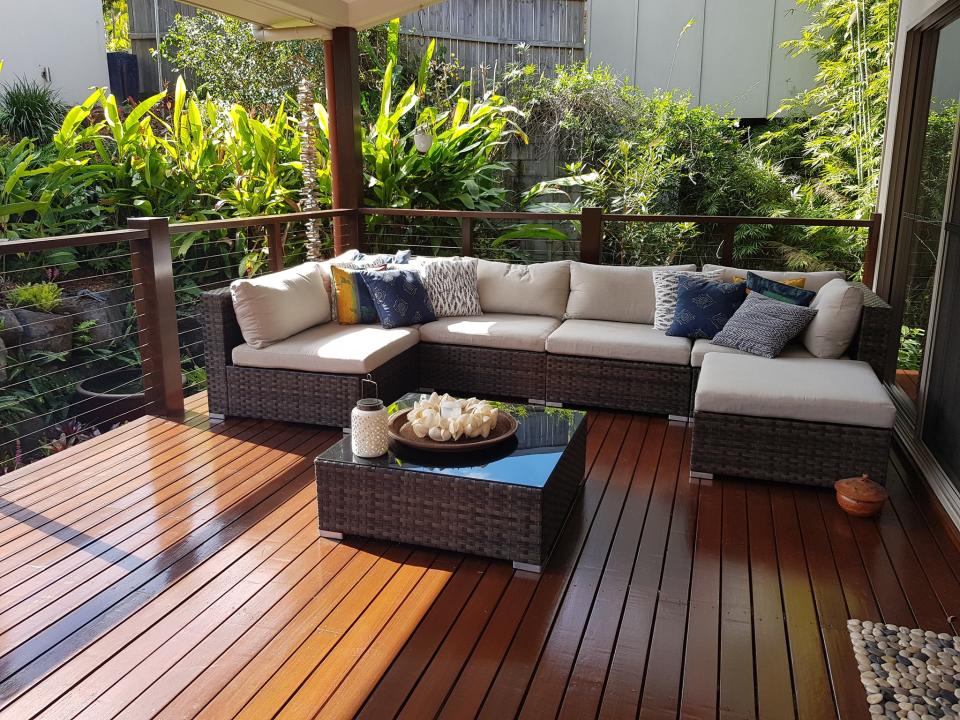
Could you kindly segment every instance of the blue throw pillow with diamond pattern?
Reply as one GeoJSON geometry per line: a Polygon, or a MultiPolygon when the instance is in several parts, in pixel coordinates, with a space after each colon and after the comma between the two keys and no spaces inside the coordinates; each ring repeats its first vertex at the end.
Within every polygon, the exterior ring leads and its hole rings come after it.
{"type": "Polygon", "coordinates": [[[381,325],[385,328],[404,327],[436,320],[436,316],[419,273],[415,270],[401,269],[394,269],[380,272],[362,271],[361,276],[373,300],[381,325]]]}
{"type": "Polygon", "coordinates": [[[714,281],[696,277],[680,276],[678,280],[677,304],[674,319],[666,334],[670,336],[712,339],[726,324],[730,318],[742,304],[746,297],[746,284],[714,281]]]}

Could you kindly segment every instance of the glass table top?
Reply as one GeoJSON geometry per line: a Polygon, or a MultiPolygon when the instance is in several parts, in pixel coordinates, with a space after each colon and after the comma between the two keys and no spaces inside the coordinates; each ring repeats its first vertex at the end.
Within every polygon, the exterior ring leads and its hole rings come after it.
{"type": "MultiPolygon", "coordinates": [[[[502,411],[508,412],[518,421],[518,430],[515,437],[482,451],[461,453],[433,453],[411,449],[391,441],[389,452],[382,457],[369,459],[354,456],[351,449],[350,436],[346,436],[317,457],[318,461],[369,466],[461,477],[533,487],[543,487],[551,476],[569,442],[585,418],[586,412],[565,409],[506,403],[493,403],[502,411]]],[[[422,396],[418,393],[406,395],[388,408],[390,414],[409,408],[422,396]]]]}

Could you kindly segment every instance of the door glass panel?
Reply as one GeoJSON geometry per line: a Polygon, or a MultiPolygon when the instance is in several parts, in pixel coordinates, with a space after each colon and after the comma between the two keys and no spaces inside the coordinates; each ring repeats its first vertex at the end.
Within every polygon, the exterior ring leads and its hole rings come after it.
{"type": "MultiPolygon", "coordinates": [[[[960,384],[960,275],[960,226],[948,222],[943,252],[940,261],[943,267],[936,306],[936,321],[933,327],[934,336],[929,352],[922,432],[923,440],[944,471],[954,483],[960,486],[960,384]]],[[[954,192],[954,215],[957,201],[954,192]]]]}
{"type": "Polygon", "coordinates": [[[928,122],[922,150],[920,177],[916,200],[904,217],[903,228],[910,233],[912,250],[908,272],[897,376],[897,384],[915,403],[919,393],[923,361],[930,321],[931,308],[950,172],[960,90],[960,20],[941,30],[935,67],[932,98],[928,110],[928,122]]]}

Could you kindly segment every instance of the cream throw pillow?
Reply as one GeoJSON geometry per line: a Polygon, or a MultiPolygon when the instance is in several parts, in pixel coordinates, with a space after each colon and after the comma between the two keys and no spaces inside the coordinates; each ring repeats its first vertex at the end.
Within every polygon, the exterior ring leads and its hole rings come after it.
{"type": "Polygon", "coordinates": [[[328,322],[331,318],[330,299],[325,287],[320,263],[310,262],[298,266],[252,279],[235,280],[230,287],[235,312],[244,340],[252,347],[260,349],[314,326],[328,322]]]}
{"type": "Polygon", "coordinates": [[[840,358],[847,350],[859,326],[863,305],[863,293],[859,288],[839,279],[834,279],[825,284],[817,293],[810,306],[818,312],[802,336],[803,344],[811,354],[819,358],[840,358]]]}

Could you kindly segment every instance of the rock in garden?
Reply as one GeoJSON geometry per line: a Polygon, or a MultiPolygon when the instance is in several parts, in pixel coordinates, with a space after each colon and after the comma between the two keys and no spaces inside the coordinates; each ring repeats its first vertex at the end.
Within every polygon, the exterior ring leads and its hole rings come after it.
{"type": "Polygon", "coordinates": [[[19,345],[21,340],[22,332],[21,324],[12,310],[6,309],[0,310],[0,338],[7,348],[13,348],[19,345]]]}
{"type": "Polygon", "coordinates": [[[20,349],[25,352],[47,351],[52,352],[68,352],[72,349],[73,319],[62,315],[15,308],[14,313],[21,324],[22,330],[20,349]]]}
{"type": "Polygon", "coordinates": [[[83,322],[92,321],[96,323],[93,327],[84,331],[91,338],[91,342],[98,347],[105,347],[112,341],[122,336],[126,322],[125,301],[123,294],[116,291],[99,292],[81,291],[77,295],[65,297],[62,302],[61,309],[62,313],[70,315],[74,326],[83,322]]]}

